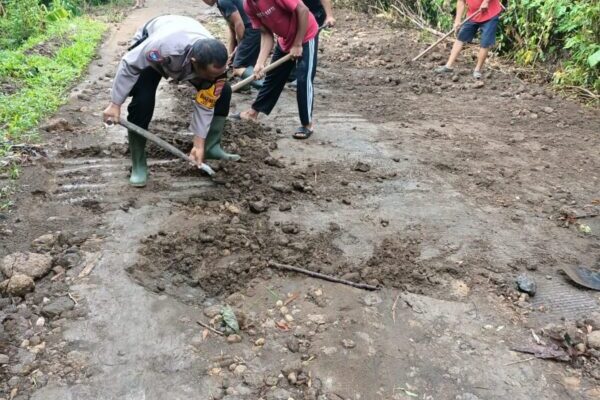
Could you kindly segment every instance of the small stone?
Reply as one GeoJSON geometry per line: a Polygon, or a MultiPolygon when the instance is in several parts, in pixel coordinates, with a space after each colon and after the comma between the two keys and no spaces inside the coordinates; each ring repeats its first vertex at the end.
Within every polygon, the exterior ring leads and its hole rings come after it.
{"type": "Polygon", "coordinates": [[[26,275],[34,279],[38,279],[46,275],[52,269],[52,257],[44,254],[30,253],[15,253],[5,256],[0,264],[0,268],[3,274],[9,279],[13,274],[18,273],[26,275]]]}
{"type": "Polygon", "coordinates": [[[290,352],[295,353],[299,352],[300,344],[299,340],[294,337],[290,337],[287,341],[286,343],[287,347],[290,352]]]}
{"type": "Polygon", "coordinates": [[[367,172],[371,169],[369,164],[362,162],[361,163],[360,161],[355,164],[354,169],[356,171],[363,172],[367,172]]]}
{"type": "Polygon", "coordinates": [[[290,211],[292,208],[291,204],[286,202],[279,205],[279,211],[283,212],[290,211]]]}
{"type": "Polygon", "coordinates": [[[265,377],[264,381],[267,386],[276,386],[278,382],[278,378],[273,376],[269,376],[265,377]]]}
{"type": "Polygon", "coordinates": [[[265,338],[260,338],[255,341],[255,346],[264,346],[265,342],[265,338]]]}
{"type": "Polygon", "coordinates": [[[589,347],[598,350],[600,350],[600,330],[599,330],[591,332],[587,336],[587,342],[589,347]]]}
{"type": "Polygon", "coordinates": [[[231,344],[236,343],[238,343],[242,341],[242,339],[240,335],[234,334],[227,337],[227,342],[231,344]]]}
{"type": "Polygon", "coordinates": [[[542,109],[545,113],[550,114],[552,114],[554,111],[555,110],[551,107],[545,107],[542,109]]]}
{"type": "Polygon", "coordinates": [[[35,284],[32,278],[29,276],[18,273],[15,273],[8,281],[6,289],[7,293],[12,296],[17,296],[22,297],[26,294],[33,291],[35,287],[35,284]]]}
{"type": "Polygon", "coordinates": [[[241,212],[241,210],[236,206],[232,204],[228,204],[226,207],[227,211],[228,211],[233,214],[240,214],[241,212]]]}
{"type": "Polygon", "coordinates": [[[290,372],[287,377],[288,381],[291,385],[295,385],[297,382],[297,376],[295,372],[290,372]]]}
{"type": "Polygon", "coordinates": [[[350,349],[354,348],[356,345],[356,343],[352,340],[348,339],[344,339],[343,341],[342,339],[342,343],[345,348],[350,349]]]}
{"type": "Polygon", "coordinates": [[[459,75],[455,74],[456,75],[453,75],[451,79],[453,83],[454,82],[458,82],[459,80],[459,75]]]}
{"type": "Polygon", "coordinates": [[[260,201],[250,202],[249,205],[250,211],[257,214],[260,213],[267,211],[268,207],[268,206],[265,201],[261,200],[260,201]]]}
{"type": "Polygon", "coordinates": [[[276,303],[276,306],[280,308],[282,307],[284,303],[283,302],[282,300],[278,300],[276,303]]]}
{"type": "Polygon", "coordinates": [[[485,85],[483,81],[477,81],[474,85],[473,87],[477,89],[483,88],[485,85]]]}
{"type": "Polygon", "coordinates": [[[9,363],[9,356],[4,354],[0,354],[0,365],[5,365],[9,363]]]}
{"type": "Polygon", "coordinates": [[[42,315],[48,318],[52,318],[61,315],[63,312],[71,310],[74,308],[74,302],[68,297],[64,296],[56,299],[48,304],[43,306],[42,311],[42,315]]]}
{"type": "Polygon", "coordinates": [[[535,295],[537,288],[537,286],[535,282],[532,278],[525,274],[522,274],[517,277],[517,286],[519,290],[528,294],[533,297],[535,295]]]}
{"type": "Polygon", "coordinates": [[[285,321],[289,323],[294,321],[294,319],[292,315],[288,314],[287,313],[284,317],[285,321]]]}
{"type": "Polygon", "coordinates": [[[351,201],[348,199],[344,199],[346,198],[342,199],[342,203],[345,205],[351,205],[351,201]]]}
{"type": "Polygon", "coordinates": [[[322,325],[326,323],[326,318],[324,315],[320,314],[309,314],[307,318],[311,322],[318,325],[322,325]]]}
{"type": "Polygon", "coordinates": [[[233,371],[234,375],[239,376],[241,376],[246,372],[247,368],[245,365],[237,365],[233,371]]]}
{"type": "Polygon", "coordinates": [[[271,166],[279,168],[285,168],[285,165],[280,161],[272,157],[268,157],[264,159],[264,163],[270,166],[271,166]]]}
{"type": "Polygon", "coordinates": [[[292,223],[285,223],[281,228],[283,233],[290,234],[295,234],[299,233],[299,228],[296,224],[292,223]]]}
{"type": "Polygon", "coordinates": [[[39,250],[41,250],[50,251],[56,242],[57,238],[55,234],[46,234],[39,237],[32,242],[32,246],[39,250]]]}

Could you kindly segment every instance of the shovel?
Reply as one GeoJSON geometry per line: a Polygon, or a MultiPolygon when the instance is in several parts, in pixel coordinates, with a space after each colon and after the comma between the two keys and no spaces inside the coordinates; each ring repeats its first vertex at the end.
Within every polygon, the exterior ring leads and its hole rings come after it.
{"type": "MultiPolygon", "coordinates": [[[[144,129],[128,121],[123,118],[122,117],[118,123],[127,129],[132,131],[144,137],[157,145],[161,148],[178,157],[192,164],[197,165],[193,160],[184,153],[177,148],[155,135],[144,129]]],[[[215,171],[208,165],[203,163],[197,167],[206,172],[210,176],[215,175],[215,171]]]]}
{"type": "Polygon", "coordinates": [[[562,269],[570,279],[579,285],[587,288],[595,290],[600,291],[600,272],[591,270],[591,269],[581,266],[566,266],[562,269]]]}

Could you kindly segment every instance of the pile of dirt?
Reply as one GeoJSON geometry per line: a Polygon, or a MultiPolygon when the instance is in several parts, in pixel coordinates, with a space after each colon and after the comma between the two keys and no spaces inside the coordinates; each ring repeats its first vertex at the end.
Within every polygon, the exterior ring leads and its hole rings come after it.
{"type": "Polygon", "coordinates": [[[63,351],[65,344],[61,336],[62,328],[67,319],[83,317],[87,313],[85,302],[79,301],[70,294],[69,285],[95,257],[99,239],[86,237],[79,234],[63,231],[43,235],[32,242],[30,252],[7,254],[0,262],[1,272],[7,280],[0,284],[0,362],[0,397],[13,398],[45,385],[51,376],[67,382],[74,382],[86,373],[85,366],[77,357],[76,351],[67,353],[63,351]]]}
{"type": "MultiPolygon", "coordinates": [[[[271,225],[265,211],[274,209],[284,212],[290,211],[294,203],[305,200],[314,200],[316,196],[334,198],[351,190],[336,183],[336,172],[342,167],[334,163],[318,166],[319,180],[317,185],[311,179],[314,175],[310,172],[287,175],[280,172],[287,167],[283,162],[272,157],[268,150],[276,146],[269,136],[269,132],[252,122],[227,125],[227,139],[223,145],[228,151],[235,152],[243,149],[243,159],[239,162],[211,162],[218,174],[213,180],[219,185],[209,192],[200,194],[182,204],[189,214],[203,214],[203,222],[192,232],[163,232],[146,238],[142,252],[143,259],[129,271],[137,280],[153,290],[165,290],[176,293],[176,287],[182,284],[200,288],[208,295],[212,296],[229,294],[241,289],[256,277],[267,278],[271,272],[265,268],[269,260],[305,265],[308,260],[319,259],[321,264],[334,263],[340,253],[331,243],[331,235],[314,234],[302,231],[298,224],[290,223],[271,225]]],[[[172,176],[201,175],[200,171],[183,163],[156,165],[152,168],[167,170],[172,176]]],[[[191,136],[186,143],[181,142],[177,145],[182,149],[191,148],[191,136]]],[[[157,131],[166,138],[165,132],[158,127],[157,131]]]]}
{"type": "MultiPolygon", "coordinates": [[[[191,231],[160,232],[144,239],[139,262],[128,270],[135,280],[152,291],[163,291],[187,302],[202,303],[207,297],[226,296],[253,286],[259,279],[269,279],[274,272],[266,266],[272,261],[303,267],[353,281],[406,289],[419,293],[430,292],[447,278],[451,279],[456,271],[442,271],[433,263],[418,261],[420,254],[418,237],[391,237],[383,241],[369,260],[359,265],[347,259],[334,242],[343,233],[338,225],[333,223],[326,232],[316,233],[304,231],[301,225],[291,222],[270,222],[266,210],[288,212],[304,201],[346,201],[348,205],[354,196],[365,195],[366,188],[361,189],[360,181],[383,180],[378,172],[366,173],[356,166],[332,162],[312,165],[309,171],[285,175],[286,161],[273,158],[268,150],[276,147],[271,138],[272,131],[256,124],[242,122],[228,125],[224,147],[233,152],[240,151],[244,156],[241,162],[210,162],[218,172],[214,180],[218,186],[209,192],[200,193],[181,205],[189,215],[202,215],[202,221],[191,231]],[[190,287],[194,292],[194,296],[188,296],[190,287]],[[349,186],[347,179],[358,184],[349,186]]],[[[154,170],[164,170],[174,176],[201,175],[200,171],[183,163],[153,165],[154,170]]],[[[191,148],[191,138],[178,136],[178,146],[182,149],[191,148]]],[[[155,124],[155,129],[163,138],[175,142],[174,136],[161,129],[160,124],[155,124]]]]}

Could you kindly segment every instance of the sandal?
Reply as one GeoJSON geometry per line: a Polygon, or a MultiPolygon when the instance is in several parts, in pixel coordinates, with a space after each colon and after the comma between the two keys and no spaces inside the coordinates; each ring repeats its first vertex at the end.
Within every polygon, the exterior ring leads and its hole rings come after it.
{"type": "Polygon", "coordinates": [[[302,140],[308,139],[314,132],[315,131],[306,127],[298,127],[293,135],[293,138],[297,139],[302,140]]]}

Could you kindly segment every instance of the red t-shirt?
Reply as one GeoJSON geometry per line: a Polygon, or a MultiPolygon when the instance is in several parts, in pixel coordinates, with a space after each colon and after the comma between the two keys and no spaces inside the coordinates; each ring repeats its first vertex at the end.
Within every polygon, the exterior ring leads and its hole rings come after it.
{"type": "MultiPolygon", "coordinates": [[[[498,15],[502,12],[502,8],[500,0],[490,0],[489,5],[487,11],[483,12],[471,19],[471,21],[481,23],[489,20],[498,15]]],[[[467,17],[470,16],[479,10],[484,0],[466,0],[467,6],[468,6],[467,17]]]]}
{"type": "MultiPolygon", "coordinates": [[[[252,24],[253,28],[259,29],[263,26],[278,36],[278,42],[281,48],[285,52],[289,52],[295,39],[297,30],[297,19],[295,15],[295,11],[298,5],[301,0],[244,0],[244,8],[252,24]]],[[[318,25],[313,15],[309,11],[307,30],[303,42],[303,44],[314,38],[318,32],[318,25]]]]}

